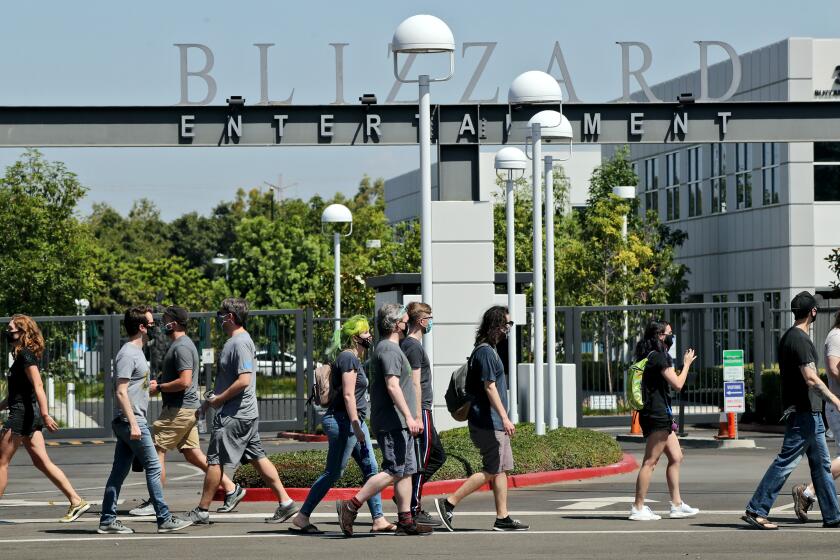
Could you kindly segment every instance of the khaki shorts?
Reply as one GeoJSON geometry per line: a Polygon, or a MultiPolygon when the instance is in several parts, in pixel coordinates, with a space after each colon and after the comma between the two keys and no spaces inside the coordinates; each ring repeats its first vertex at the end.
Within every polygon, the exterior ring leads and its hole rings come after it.
{"type": "Polygon", "coordinates": [[[196,409],[164,407],[159,417],[152,425],[153,438],[155,446],[167,450],[177,449],[180,451],[199,448],[200,442],[197,427],[196,409]]]}
{"type": "Polygon", "coordinates": [[[497,474],[513,470],[514,466],[510,437],[505,432],[469,426],[471,440],[478,449],[482,457],[482,469],[485,473],[492,474],[497,474]]]}

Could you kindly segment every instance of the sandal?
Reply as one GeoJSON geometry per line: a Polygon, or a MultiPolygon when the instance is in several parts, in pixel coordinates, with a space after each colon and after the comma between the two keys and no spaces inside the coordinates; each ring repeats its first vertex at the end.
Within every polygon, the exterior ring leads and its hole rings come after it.
{"type": "Polygon", "coordinates": [[[369,533],[379,534],[386,533],[384,534],[395,533],[397,529],[397,525],[391,523],[386,528],[380,529],[376,529],[372,528],[369,533]]]}
{"type": "Polygon", "coordinates": [[[323,534],[323,531],[319,530],[315,525],[311,524],[307,524],[305,527],[301,528],[293,525],[288,528],[289,532],[297,534],[312,535],[319,535],[323,534]]]}
{"type": "Polygon", "coordinates": [[[778,530],[778,525],[769,521],[769,520],[754,513],[747,510],[744,515],[740,518],[754,528],[761,530],[778,530]]]}

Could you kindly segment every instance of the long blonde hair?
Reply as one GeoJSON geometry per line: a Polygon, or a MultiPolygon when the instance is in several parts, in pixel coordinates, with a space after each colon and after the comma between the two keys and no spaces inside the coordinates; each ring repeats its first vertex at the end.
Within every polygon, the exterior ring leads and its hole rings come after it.
{"type": "Polygon", "coordinates": [[[21,331],[19,343],[14,350],[14,355],[17,356],[21,349],[25,348],[31,351],[39,359],[41,358],[45,349],[45,342],[41,331],[36,322],[29,316],[21,314],[16,314],[12,316],[11,321],[17,329],[21,331]]]}

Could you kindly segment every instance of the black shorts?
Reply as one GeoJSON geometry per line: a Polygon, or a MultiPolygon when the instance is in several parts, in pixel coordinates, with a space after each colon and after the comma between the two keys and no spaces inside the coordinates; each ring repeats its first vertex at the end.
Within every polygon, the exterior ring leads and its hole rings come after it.
{"type": "Polygon", "coordinates": [[[660,417],[652,417],[641,413],[639,416],[640,427],[641,426],[644,438],[647,438],[651,433],[659,431],[666,431],[669,435],[672,431],[672,419],[660,417]]]}
{"type": "Polygon", "coordinates": [[[3,430],[11,430],[13,434],[26,437],[30,437],[33,433],[42,431],[44,427],[39,408],[36,405],[24,407],[12,406],[9,410],[9,414],[7,422],[3,426],[3,430]]]}

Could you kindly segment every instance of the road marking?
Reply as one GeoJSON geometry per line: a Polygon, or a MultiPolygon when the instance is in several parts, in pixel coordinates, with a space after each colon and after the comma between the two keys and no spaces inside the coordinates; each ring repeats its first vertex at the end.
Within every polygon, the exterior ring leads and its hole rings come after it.
{"type": "MultiPolygon", "coordinates": [[[[125,543],[132,541],[175,540],[259,539],[271,539],[302,538],[292,533],[267,533],[236,535],[200,535],[179,533],[177,534],[155,535],[99,535],[84,537],[37,538],[15,539],[0,539],[0,544],[56,543],[106,541],[114,541],[125,543]]],[[[735,532],[742,532],[746,529],[740,527],[722,529],[699,529],[695,528],[683,529],[621,530],[537,530],[506,532],[474,530],[458,532],[435,531],[434,535],[440,537],[471,537],[477,535],[493,535],[506,537],[515,536],[552,535],[598,535],[677,534],[705,534],[735,532]]],[[[784,531],[775,531],[767,532],[766,539],[773,535],[790,535],[794,533],[833,533],[830,529],[788,528],[784,531]]],[[[386,538],[394,538],[394,535],[382,535],[386,538]]],[[[341,534],[336,531],[326,534],[341,534]]]]}
{"type": "MultiPolygon", "coordinates": [[[[629,515],[629,510],[585,510],[575,511],[565,510],[561,511],[550,510],[548,511],[511,511],[510,515],[517,517],[549,517],[556,518],[588,516],[616,516],[619,520],[629,515]]],[[[270,511],[260,513],[235,513],[219,514],[211,513],[211,520],[215,522],[257,521],[260,522],[270,515],[270,511]]],[[[47,524],[56,522],[55,518],[19,518],[17,519],[0,519],[0,529],[4,525],[47,524]]],[[[724,516],[739,517],[744,514],[744,510],[703,510],[697,519],[706,516],[724,516]]],[[[457,517],[495,517],[495,512],[490,511],[478,512],[465,512],[457,511],[457,517]]],[[[153,522],[157,519],[153,516],[139,516],[135,517],[125,516],[121,518],[127,523],[138,522],[153,522]]],[[[336,520],[336,515],[332,513],[312,513],[311,518],[336,520]]],[[[83,516],[73,523],[98,522],[98,518],[94,516],[83,516]]],[[[370,518],[370,513],[359,512],[358,518],[370,518]]],[[[819,512],[813,512],[810,516],[819,517],[819,512]]],[[[776,515],[778,511],[772,510],[770,515],[776,515]]],[[[788,518],[793,519],[793,515],[788,518]]]]}
{"type": "MultiPolygon", "coordinates": [[[[556,508],[559,510],[573,510],[577,511],[594,510],[614,504],[619,503],[631,503],[635,502],[635,497],[631,496],[620,496],[618,497],[596,497],[584,499],[553,499],[548,501],[553,502],[571,502],[570,504],[556,508]]],[[[656,500],[645,499],[645,503],[651,503],[656,502],[656,500]]]]}

